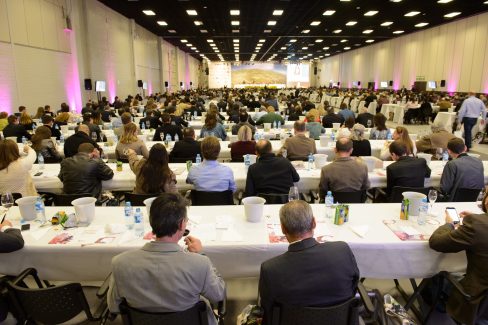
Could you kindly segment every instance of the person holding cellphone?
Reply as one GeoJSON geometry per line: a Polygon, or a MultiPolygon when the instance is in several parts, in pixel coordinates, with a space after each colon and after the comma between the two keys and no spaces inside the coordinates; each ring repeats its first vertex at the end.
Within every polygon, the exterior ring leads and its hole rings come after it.
{"type": "MultiPolygon", "coordinates": [[[[488,290],[488,256],[487,252],[488,246],[488,200],[486,193],[482,201],[482,209],[484,213],[480,214],[467,211],[463,211],[458,215],[462,218],[462,222],[455,222],[446,210],[446,223],[438,228],[432,235],[429,240],[430,247],[436,251],[446,253],[454,253],[465,251],[467,258],[467,269],[466,273],[460,282],[465,291],[472,296],[475,297],[488,290]]],[[[452,291],[447,303],[447,311],[449,315],[459,322],[467,324],[473,324],[479,301],[467,304],[458,291],[452,291]]],[[[483,324],[488,321],[488,315],[483,315],[483,324]]]]}

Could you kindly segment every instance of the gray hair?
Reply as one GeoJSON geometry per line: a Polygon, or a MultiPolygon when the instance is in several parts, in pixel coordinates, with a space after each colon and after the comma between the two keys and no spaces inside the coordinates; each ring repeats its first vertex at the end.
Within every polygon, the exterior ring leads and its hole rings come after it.
{"type": "Polygon", "coordinates": [[[303,234],[313,230],[313,213],[311,207],[307,202],[300,200],[296,200],[290,202],[286,204],[281,207],[279,213],[280,217],[280,221],[286,230],[288,234],[295,236],[303,234]]]}

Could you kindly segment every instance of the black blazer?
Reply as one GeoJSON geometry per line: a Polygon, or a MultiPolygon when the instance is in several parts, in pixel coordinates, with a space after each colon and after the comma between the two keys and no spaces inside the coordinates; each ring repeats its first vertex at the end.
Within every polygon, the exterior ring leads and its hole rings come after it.
{"type": "Polygon", "coordinates": [[[90,143],[102,153],[102,150],[95,141],[94,141],[85,133],[80,131],[67,138],[64,145],[64,152],[65,158],[68,158],[73,156],[78,153],[78,148],[80,144],[85,143],[90,143]]]}
{"type": "MultiPolygon", "coordinates": [[[[170,162],[184,162],[191,159],[194,163],[197,154],[201,154],[201,148],[200,143],[192,138],[184,138],[176,143],[173,149],[169,155],[170,162]]],[[[202,159],[203,161],[203,157],[201,155],[202,159]]]]}
{"type": "Polygon", "coordinates": [[[58,139],[59,141],[61,134],[59,127],[60,126],[54,125],[53,126],[53,127],[48,126],[50,125],[44,125],[42,126],[48,127],[51,131],[51,133],[52,137],[56,137],[57,141],[58,139]]]}
{"type": "Polygon", "coordinates": [[[181,128],[175,125],[169,124],[163,124],[163,125],[157,128],[154,135],[153,140],[154,141],[164,141],[165,139],[167,134],[170,134],[173,142],[175,139],[175,135],[177,134],[179,138],[179,139],[183,139],[183,137],[181,128]],[[160,133],[164,133],[164,139],[161,139],[160,133]]]}
{"type": "Polygon", "coordinates": [[[356,123],[362,124],[362,125],[367,128],[371,128],[374,126],[373,117],[374,117],[371,113],[368,112],[357,114],[356,123]],[[370,121],[370,125],[368,127],[368,121],[370,121]]]}
{"type": "Polygon", "coordinates": [[[353,150],[351,155],[354,156],[371,156],[371,146],[369,140],[365,139],[363,140],[352,140],[353,144],[353,150]]]}
{"type": "Polygon", "coordinates": [[[0,253],[7,253],[15,251],[20,249],[24,247],[24,242],[23,238],[19,229],[11,228],[5,230],[5,232],[0,232],[0,253]]]}
{"type": "Polygon", "coordinates": [[[431,171],[425,159],[406,156],[401,156],[399,160],[387,166],[386,170],[387,180],[387,187],[386,191],[389,197],[394,186],[413,187],[424,187],[424,178],[430,178],[431,171]]]}
{"type": "Polygon", "coordinates": [[[331,128],[333,127],[333,123],[344,123],[344,121],[343,117],[339,114],[338,114],[332,113],[334,114],[328,114],[324,116],[322,120],[322,124],[324,128],[331,128]]]}
{"type": "Polygon", "coordinates": [[[255,164],[252,164],[249,168],[246,180],[245,196],[253,196],[259,193],[274,194],[287,194],[293,183],[299,181],[300,177],[291,163],[288,159],[281,157],[277,157],[272,153],[261,155],[255,164]]]}
{"type": "Polygon", "coordinates": [[[17,137],[17,143],[21,143],[22,141],[22,137],[25,136],[27,140],[28,138],[30,141],[31,137],[31,136],[23,126],[19,124],[8,124],[3,130],[3,132],[4,138],[11,137],[17,137]]]}
{"type": "Polygon", "coordinates": [[[329,242],[320,244],[312,237],[289,245],[288,251],[281,255],[264,262],[261,266],[259,285],[259,291],[261,299],[261,305],[264,309],[263,325],[271,324],[272,306],[277,303],[304,306],[328,306],[337,304],[352,298],[355,294],[359,277],[359,272],[354,255],[348,245],[344,242],[329,242]]]}

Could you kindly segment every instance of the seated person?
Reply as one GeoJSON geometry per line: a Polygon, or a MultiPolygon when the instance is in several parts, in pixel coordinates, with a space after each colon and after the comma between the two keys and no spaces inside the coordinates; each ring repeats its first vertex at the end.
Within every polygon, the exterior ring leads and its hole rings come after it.
{"type": "Polygon", "coordinates": [[[200,134],[200,138],[204,138],[208,136],[214,136],[224,141],[227,137],[226,131],[223,125],[220,123],[218,121],[217,115],[214,113],[207,113],[206,117],[205,118],[205,122],[201,130],[200,134]]]}
{"type": "Polygon", "coordinates": [[[284,120],[282,116],[278,113],[275,112],[276,108],[272,106],[268,106],[267,109],[267,113],[259,118],[256,123],[258,125],[262,125],[265,123],[269,123],[274,124],[275,122],[279,122],[281,126],[282,125],[284,124],[284,120]]]}
{"type": "Polygon", "coordinates": [[[8,253],[22,249],[24,246],[24,241],[21,233],[19,229],[13,228],[11,223],[7,220],[0,224],[0,253],[8,253]]]}
{"type": "Polygon", "coordinates": [[[220,142],[215,136],[207,136],[201,143],[201,148],[204,161],[198,165],[193,165],[188,174],[186,182],[194,185],[195,190],[199,191],[214,192],[221,192],[229,190],[235,193],[236,187],[233,172],[230,168],[221,164],[217,161],[220,151],[220,142]]]}
{"type": "Polygon", "coordinates": [[[316,222],[310,205],[303,201],[295,200],[282,206],[279,213],[282,232],[289,243],[288,251],[261,264],[259,284],[259,292],[261,299],[261,305],[264,310],[263,325],[272,324],[273,305],[277,303],[299,306],[330,306],[340,304],[354,297],[359,279],[359,272],[354,255],[347,243],[339,241],[334,242],[318,243],[313,236],[316,222]]]}
{"type": "MultiPolygon", "coordinates": [[[[225,283],[214,267],[208,257],[200,254],[203,249],[200,240],[191,236],[185,238],[186,249],[182,248],[178,243],[182,238],[188,224],[187,207],[187,201],[180,195],[176,193],[164,193],[152,202],[149,216],[149,220],[155,240],[145,244],[142,248],[125,252],[112,258],[112,270],[107,298],[109,310],[113,313],[119,312],[119,305],[124,297],[130,306],[148,312],[180,312],[191,308],[201,300],[200,295],[213,302],[222,301],[225,297],[225,283]]],[[[207,307],[209,325],[218,325],[211,309],[207,307]]]]}
{"type": "MultiPolygon", "coordinates": [[[[41,126],[37,128],[34,135],[33,135],[31,140],[32,142],[32,149],[36,150],[36,155],[39,156],[39,153],[43,158],[45,163],[59,163],[62,159],[62,158],[57,149],[56,144],[51,138],[51,132],[49,128],[45,126],[41,126]]],[[[38,163],[37,159],[35,163],[38,163]]]]}
{"type": "Polygon", "coordinates": [[[67,194],[79,194],[90,193],[94,198],[99,198],[102,190],[102,181],[112,179],[114,175],[113,170],[100,159],[100,153],[91,143],[82,143],[78,149],[78,153],[71,157],[63,160],[60,165],[60,171],[58,177],[63,183],[63,191],[67,194]]]}
{"type": "Polygon", "coordinates": [[[365,128],[371,128],[373,125],[373,121],[374,115],[370,113],[369,112],[367,107],[362,107],[360,110],[361,113],[359,113],[356,119],[356,123],[362,124],[365,128]]]}
{"type": "MultiPolygon", "coordinates": [[[[132,123],[132,117],[131,113],[127,112],[123,112],[120,118],[120,126],[117,122],[118,127],[114,128],[113,133],[120,139],[124,132],[124,125],[131,123],[132,123]]],[[[142,133],[138,126],[137,130],[137,134],[142,134],[142,133]]],[[[114,122],[111,123],[114,124],[114,122]]]]}
{"type": "Polygon", "coordinates": [[[307,121],[306,125],[306,129],[309,133],[309,138],[316,140],[319,140],[320,135],[324,133],[325,133],[325,129],[320,122],[317,122],[314,114],[310,112],[307,115],[306,119],[307,121]]]}
{"type": "Polygon", "coordinates": [[[333,162],[322,167],[319,188],[320,199],[324,199],[328,191],[337,192],[357,192],[368,189],[370,185],[370,182],[368,176],[368,169],[366,165],[352,157],[351,154],[353,149],[352,142],[349,138],[341,138],[336,141],[335,158],[333,162]]]}
{"type": "Polygon", "coordinates": [[[136,152],[132,149],[128,149],[129,166],[136,176],[136,185],[133,191],[136,194],[157,194],[165,192],[177,192],[176,185],[176,176],[169,167],[169,159],[168,154],[164,145],[157,143],[150,150],[147,158],[138,159],[136,152]]]}
{"type": "MultiPolygon", "coordinates": [[[[83,116],[83,120],[82,124],[87,125],[89,129],[89,135],[94,141],[99,142],[103,142],[107,140],[105,136],[101,131],[100,127],[97,125],[93,123],[93,118],[91,114],[84,114],[83,116]]],[[[75,132],[77,132],[79,127],[79,126],[75,128],[75,132]]]]}
{"type": "Polygon", "coordinates": [[[457,190],[461,188],[468,189],[477,189],[481,190],[484,186],[484,169],[482,161],[480,159],[470,156],[466,153],[467,149],[462,139],[458,138],[453,138],[447,144],[447,150],[451,159],[445,166],[442,173],[440,184],[441,193],[445,196],[445,200],[450,201],[454,196],[457,190]]]}
{"type": "Polygon", "coordinates": [[[27,140],[31,140],[31,136],[23,126],[19,124],[19,119],[16,115],[11,115],[7,117],[8,125],[4,127],[3,131],[3,136],[5,139],[9,137],[16,137],[17,139],[17,143],[21,143],[24,136],[27,140]]]}
{"type": "Polygon", "coordinates": [[[345,122],[348,118],[355,118],[355,114],[349,109],[347,104],[345,103],[341,103],[340,108],[340,110],[338,114],[341,115],[345,122]]]}
{"type": "Polygon", "coordinates": [[[240,121],[236,124],[232,126],[232,133],[233,135],[237,135],[240,128],[240,127],[245,125],[251,128],[252,132],[252,135],[254,135],[256,129],[254,125],[253,125],[248,121],[252,121],[252,117],[251,119],[247,112],[243,111],[241,111],[238,116],[239,120],[240,121]]]}
{"type": "Polygon", "coordinates": [[[365,128],[362,124],[356,123],[352,128],[350,139],[351,137],[353,145],[353,150],[351,155],[356,157],[363,156],[371,156],[371,145],[368,139],[364,137],[365,128]]]}
{"type": "Polygon", "coordinates": [[[425,178],[430,178],[431,170],[424,158],[418,158],[407,156],[407,147],[405,143],[400,140],[396,140],[390,144],[389,149],[392,159],[394,162],[386,167],[387,185],[386,192],[387,196],[390,196],[394,186],[411,187],[424,187],[425,178]]]}
{"type": "Polygon", "coordinates": [[[428,153],[432,154],[436,154],[436,150],[439,149],[446,150],[448,141],[452,139],[457,138],[453,134],[448,132],[441,123],[435,121],[431,126],[432,133],[428,135],[424,136],[416,142],[416,147],[419,153],[420,152],[428,153]]]}
{"type": "Polygon", "coordinates": [[[54,118],[50,115],[43,115],[42,118],[42,122],[45,127],[49,128],[53,137],[56,137],[57,140],[59,140],[61,136],[61,134],[59,126],[54,124],[54,118]]]}
{"type": "Polygon", "coordinates": [[[315,154],[317,153],[315,140],[305,136],[306,123],[303,121],[294,121],[294,136],[287,138],[285,142],[280,150],[279,154],[282,155],[285,149],[287,153],[286,157],[291,160],[307,160],[309,154],[315,154]]]}
{"type": "Polygon", "coordinates": [[[299,181],[300,177],[293,166],[290,161],[282,157],[278,157],[273,153],[270,141],[266,140],[259,140],[256,146],[256,153],[258,157],[256,163],[249,166],[246,181],[245,196],[254,196],[260,193],[267,194],[287,194],[294,183],[299,181]]]}
{"type": "Polygon", "coordinates": [[[238,136],[238,141],[233,143],[229,144],[231,151],[231,157],[233,162],[240,162],[244,161],[243,156],[247,154],[255,154],[255,147],[256,143],[252,139],[252,131],[250,127],[244,125],[239,129],[238,136]]]}
{"type": "Polygon", "coordinates": [[[137,135],[138,130],[137,125],[131,122],[123,126],[124,132],[121,137],[120,140],[117,144],[115,151],[117,159],[122,159],[127,160],[128,158],[125,152],[128,149],[132,149],[137,155],[141,155],[145,158],[147,158],[149,154],[145,142],[139,139],[137,135]]]}
{"type": "MultiPolygon", "coordinates": [[[[397,126],[394,131],[392,137],[393,141],[400,140],[406,145],[407,149],[407,156],[416,156],[417,152],[417,149],[414,142],[410,138],[408,130],[404,127],[400,126],[397,126]]],[[[391,154],[390,156],[389,146],[391,142],[386,141],[381,151],[380,156],[381,160],[391,160],[391,154]]]]}
{"type": "Polygon", "coordinates": [[[324,128],[331,128],[333,127],[333,123],[338,123],[342,124],[345,121],[342,115],[334,113],[334,108],[329,106],[326,110],[326,114],[322,119],[322,124],[324,128]]]}
{"type": "MultiPolygon", "coordinates": [[[[465,251],[467,262],[466,273],[460,282],[465,292],[473,297],[477,297],[488,289],[488,283],[486,274],[488,274],[488,257],[486,253],[486,247],[488,247],[488,217],[487,213],[488,203],[487,195],[485,195],[482,201],[482,209],[484,213],[480,214],[464,211],[459,214],[462,219],[462,223],[455,223],[446,212],[445,224],[439,227],[431,236],[429,240],[430,248],[436,251],[444,253],[454,253],[465,251]]],[[[459,323],[468,324],[474,324],[474,319],[479,305],[479,301],[474,301],[471,303],[466,303],[464,299],[457,290],[452,290],[448,298],[447,306],[447,313],[459,323]]],[[[476,324],[486,324],[488,320],[486,311],[481,317],[476,324]]]]}
{"type": "Polygon", "coordinates": [[[370,134],[370,140],[384,140],[388,139],[391,134],[391,132],[389,128],[387,128],[386,123],[386,118],[382,113],[378,113],[373,117],[374,123],[374,127],[371,129],[370,134]]]}
{"type": "Polygon", "coordinates": [[[10,192],[11,193],[20,193],[23,197],[28,196],[38,196],[38,194],[32,180],[31,174],[31,170],[36,159],[36,152],[26,144],[23,149],[25,156],[21,157],[17,143],[9,139],[0,140],[0,193],[10,192]]]}
{"type": "Polygon", "coordinates": [[[163,113],[161,117],[162,121],[162,125],[156,129],[153,139],[153,141],[165,141],[168,134],[171,138],[171,141],[175,141],[175,136],[178,135],[178,138],[181,139],[183,138],[183,133],[182,135],[181,127],[172,124],[172,119],[169,113],[163,113]],[[163,136],[163,138],[160,137],[163,136]]]}
{"type": "Polygon", "coordinates": [[[201,154],[201,147],[200,142],[195,140],[195,132],[193,128],[189,127],[182,130],[183,138],[176,142],[169,156],[170,162],[184,162],[188,160],[195,162],[197,154],[201,154]]]}
{"type": "Polygon", "coordinates": [[[97,143],[97,142],[92,139],[89,135],[89,129],[87,125],[81,124],[83,125],[79,125],[78,130],[71,136],[66,139],[64,146],[64,153],[65,159],[74,156],[78,151],[79,146],[83,143],[89,143],[93,145],[101,154],[102,150],[97,143]]]}

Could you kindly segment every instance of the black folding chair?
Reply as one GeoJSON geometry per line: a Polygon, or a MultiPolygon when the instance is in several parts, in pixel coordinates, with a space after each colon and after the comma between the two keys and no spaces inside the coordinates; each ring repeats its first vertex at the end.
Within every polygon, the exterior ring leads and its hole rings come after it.
{"type": "Polygon", "coordinates": [[[265,204],[283,204],[288,203],[289,199],[288,198],[288,194],[282,194],[262,193],[258,193],[257,196],[265,199],[266,200],[265,204]]]}
{"type": "Polygon", "coordinates": [[[365,202],[367,197],[366,195],[366,191],[364,189],[363,191],[343,192],[332,192],[332,194],[334,198],[335,203],[339,202],[340,203],[363,203],[365,202]]]}
{"type": "Polygon", "coordinates": [[[450,201],[453,202],[475,202],[481,190],[481,189],[458,188],[450,201]]]}
{"type": "Polygon", "coordinates": [[[16,200],[22,198],[22,194],[20,193],[12,193],[12,196],[14,200],[14,206],[17,206],[17,203],[15,203],[16,200]]]}
{"type": "Polygon", "coordinates": [[[131,202],[131,205],[134,206],[144,206],[144,200],[155,197],[159,196],[159,194],[138,194],[132,193],[126,192],[128,193],[124,193],[125,200],[127,203],[127,201],[131,202]]]}
{"type": "Polygon", "coordinates": [[[58,194],[52,193],[53,201],[54,206],[72,206],[71,202],[76,199],[84,197],[93,197],[91,193],[73,194],[58,194]]]}
{"type": "Polygon", "coordinates": [[[405,192],[416,192],[424,194],[427,196],[429,192],[430,188],[428,187],[410,187],[394,186],[390,195],[389,203],[401,203],[403,199],[403,195],[401,195],[405,192]]]}
{"type": "Polygon", "coordinates": [[[220,192],[207,192],[201,191],[191,190],[191,199],[192,205],[200,206],[219,205],[234,205],[233,194],[231,190],[224,191],[220,192]]]}

